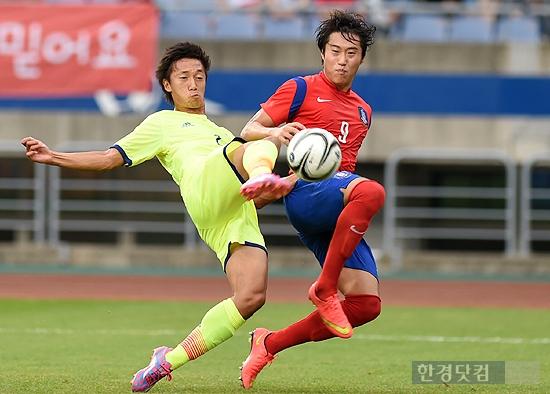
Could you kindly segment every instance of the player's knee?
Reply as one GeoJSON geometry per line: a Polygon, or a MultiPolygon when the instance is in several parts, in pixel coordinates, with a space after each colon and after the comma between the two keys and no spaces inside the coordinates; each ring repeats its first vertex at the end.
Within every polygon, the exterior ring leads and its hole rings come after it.
{"type": "Polygon", "coordinates": [[[247,319],[253,315],[257,311],[262,308],[266,301],[266,295],[265,291],[263,292],[260,291],[256,292],[245,292],[241,294],[234,294],[234,300],[237,307],[241,313],[243,318],[247,319]]]}
{"type": "Polygon", "coordinates": [[[276,149],[280,149],[281,145],[281,141],[276,137],[270,136],[266,137],[261,141],[267,141],[273,144],[278,148],[276,149]]]}
{"type": "Polygon", "coordinates": [[[379,183],[371,180],[369,188],[372,200],[374,201],[379,210],[384,204],[386,196],[385,188],[379,183]]]}
{"type": "Polygon", "coordinates": [[[344,309],[350,323],[354,327],[358,327],[376,319],[381,314],[381,300],[377,295],[371,294],[359,294],[355,295],[347,295],[345,298],[344,309]]]}
{"type": "Polygon", "coordinates": [[[386,194],[385,189],[381,184],[373,180],[367,180],[357,184],[354,188],[350,194],[350,201],[360,201],[369,207],[369,210],[376,212],[381,209],[385,201],[386,194]]]}
{"type": "Polygon", "coordinates": [[[266,301],[266,293],[264,292],[258,292],[253,294],[249,294],[246,298],[246,303],[249,307],[251,309],[255,311],[259,310],[265,303],[266,301]]]}

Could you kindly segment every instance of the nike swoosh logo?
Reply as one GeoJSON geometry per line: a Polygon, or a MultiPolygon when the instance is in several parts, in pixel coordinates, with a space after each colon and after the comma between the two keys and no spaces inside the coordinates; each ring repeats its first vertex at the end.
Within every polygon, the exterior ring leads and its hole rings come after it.
{"type": "Polygon", "coordinates": [[[319,97],[317,97],[317,102],[321,103],[326,102],[330,102],[333,100],[327,99],[322,99],[319,97]]]}
{"type": "Polygon", "coordinates": [[[256,345],[260,345],[261,338],[265,335],[265,332],[263,333],[256,339],[255,343],[256,345]]]}
{"type": "Polygon", "coordinates": [[[350,228],[351,231],[359,235],[364,235],[366,232],[366,230],[362,232],[357,230],[356,231],[355,225],[352,225],[350,228]]]}
{"type": "Polygon", "coordinates": [[[324,323],[325,324],[332,328],[336,331],[343,335],[348,335],[350,332],[350,328],[349,326],[343,327],[341,327],[327,320],[322,316],[321,316],[324,323]]]}

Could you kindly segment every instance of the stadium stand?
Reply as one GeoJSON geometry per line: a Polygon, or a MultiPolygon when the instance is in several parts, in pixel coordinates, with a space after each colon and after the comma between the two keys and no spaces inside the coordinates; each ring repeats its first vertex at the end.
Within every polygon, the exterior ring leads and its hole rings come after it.
{"type": "Polygon", "coordinates": [[[170,9],[175,10],[182,9],[182,6],[185,10],[194,11],[211,11],[217,8],[217,0],[184,0],[183,2],[180,0],[155,0],[155,2],[160,9],[170,9]]]}
{"type": "Polygon", "coordinates": [[[482,17],[464,16],[457,16],[452,19],[450,25],[450,40],[453,42],[465,42],[488,43],[492,42],[494,39],[494,31],[492,22],[482,17]]]}
{"type": "Polygon", "coordinates": [[[403,29],[400,38],[405,41],[439,42],[443,42],[447,40],[448,34],[449,22],[445,17],[433,15],[405,15],[403,21],[403,29]]]}
{"type": "Polygon", "coordinates": [[[305,20],[298,16],[294,16],[289,18],[278,18],[268,15],[263,18],[263,34],[265,39],[270,40],[282,41],[286,40],[297,41],[305,38],[305,20]]]}
{"type": "MultiPolygon", "coordinates": [[[[504,2],[499,3],[494,12],[500,16],[495,22],[491,20],[491,13],[479,2],[455,2],[451,7],[445,2],[403,1],[387,1],[379,3],[358,1],[345,1],[345,8],[364,14],[368,20],[376,20],[376,12],[382,12],[386,15],[393,15],[389,25],[379,26],[378,37],[415,42],[452,42],[483,43],[516,41],[523,42],[538,42],[550,36],[546,31],[544,22],[550,17],[550,6],[546,4],[536,5],[526,8],[521,12],[530,12],[521,17],[517,16],[517,6],[504,2]]],[[[307,7],[301,2],[296,2],[294,15],[286,18],[274,18],[267,5],[261,2],[241,8],[228,2],[209,0],[154,0],[168,22],[175,18],[168,14],[175,12],[188,12],[207,11],[211,12],[218,26],[208,24],[198,27],[197,37],[204,37],[204,29],[213,31],[212,35],[219,40],[248,40],[255,39],[305,41],[312,39],[318,22],[329,10],[327,2],[311,1],[307,7]],[[255,17],[243,15],[245,11],[255,17]]],[[[189,29],[183,26],[173,28],[163,27],[163,32],[169,30],[171,39],[180,29],[185,37],[189,29]]]]}
{"type": "Polygon", "coordinates": [[[216,39],[227,40],[254,40],[260,38],[260,31],[257,16],[253,14],[243,13],[232,13],[224,14],[226,13],[217,15],[216,20],[215,35],[216,39]]]}
{"type": "Polygon", "coordinates": [[[211,23],[211,15],[209,12],[199,11],[171,11],[162,13],[161,30],[161,36],[164,38],[175,39],[179,39],[183,38],[188,39],[204,39],[210,37],[212,34],[211,23]]]}
{"type": "Polygon", "coordinates": [[[521,17],[504,17],[497,21],[496,31],[497,29],[497,41],[510,41],[533,42],[539,42],[541,38],[540,29],[540,21],[533,17],[529,16],[525,16],[521,17]]]}
{"type": "Polygon", "coordinates": [[[366,18],[378,27],[377,35],[391,40],[401,40],[415,42],[446,42],[469,43],[515,42],[537,42],[550,40],[550,3],[546,0],[527,0],[523,2],[501,0],[488,5],[484,2],[468,0],[463,1],[385,0],[281,0],[286,18],[272,18],[273,6],[280,6],[276,1],[247,0],[34,0],[35,2],[54,3],[74,3],[79,4],[129,2],[154,2],[161,12],[163,20],[161,31],[162,37],[172,39],[187,37],[192,39],[243,40],[262,39],[273,40],[308,41],[313,37],[317,23],[332,8],[343,8],[364,14],[366,18]],[[243,11],[254,16],[244,16],[243,11]],[[206,12],[205,16],[196,12],[206,12]],[[490,21],[493,16],[497,21],[490,21]]]}

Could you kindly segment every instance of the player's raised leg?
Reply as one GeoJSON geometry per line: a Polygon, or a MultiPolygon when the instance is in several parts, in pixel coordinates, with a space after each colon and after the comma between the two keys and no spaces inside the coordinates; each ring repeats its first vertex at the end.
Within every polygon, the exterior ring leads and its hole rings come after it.
{"type": "Polygon", "coordinates": [[[245,146],[245,150],[242,156],[242,166],[249,176],[249,179],[241,186],[240,193],[249,200],[253,199],[267,192],[275,198],[279,198],[288,193],[292,187],[290,183],[272,172],[279,153],[278,145],[267,139],[263,140],[255,141],[245,146]]]}

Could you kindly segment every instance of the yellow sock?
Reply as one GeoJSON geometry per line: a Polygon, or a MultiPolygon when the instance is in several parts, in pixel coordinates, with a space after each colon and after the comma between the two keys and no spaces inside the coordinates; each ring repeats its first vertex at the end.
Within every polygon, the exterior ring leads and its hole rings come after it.
{"type": "Polygon", "coordinates": [[[207,312],[198,326],[175,348],[166,354],[166,359],[172,366],[173,371],[188,362],[202,355],[233,336],[235,332],[245,321],[234,304],[233,300],[229,298],[216,305],[207,312]]]}
{"type": "Polygon", "coordinates": [[[260,140],[254,142],[248,146],[243,155],[243,166],[249,175],[250,178],[265,173],[269,173],[273,170],[278,154],[278,150],[274,143],[266,140],[260,140]]]}

